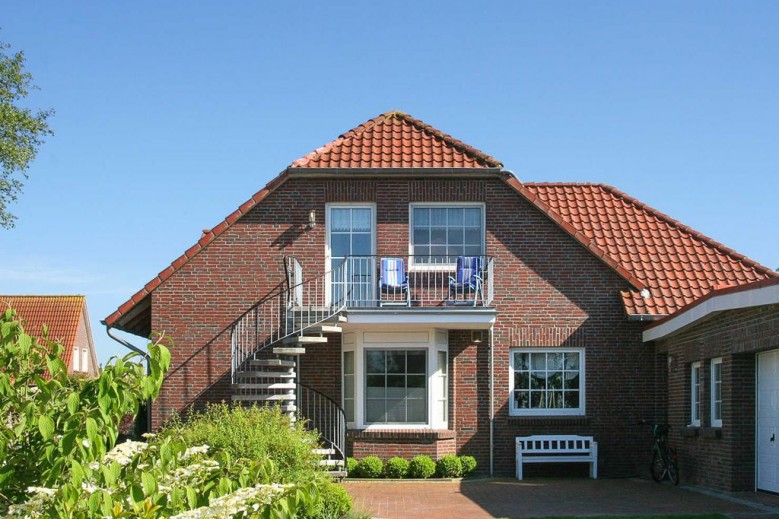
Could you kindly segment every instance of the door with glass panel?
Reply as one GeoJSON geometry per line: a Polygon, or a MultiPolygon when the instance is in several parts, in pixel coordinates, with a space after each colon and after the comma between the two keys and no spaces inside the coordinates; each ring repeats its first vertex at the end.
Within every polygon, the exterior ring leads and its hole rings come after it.
{"type": "Polygon", "coordinates": [[[374,254],[375,233],[374,218],[374,208],[370,206],[329,206],[328,211],[328,248],[327,252],[328,270],[332,271],[330,285],[330,300],[333,305],[345,300],[349,306],[375,306],[375,280],[376,262],[374,254]],[[337,268],[342,265],[346,261],[345,269],[337,268]]]}

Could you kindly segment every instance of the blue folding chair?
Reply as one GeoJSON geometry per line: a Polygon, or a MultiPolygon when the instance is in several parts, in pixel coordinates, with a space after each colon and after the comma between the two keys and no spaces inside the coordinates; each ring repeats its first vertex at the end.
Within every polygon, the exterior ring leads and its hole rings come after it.
{"type": "Polygon", "coordinates": [[[381,264],[379,286],[379,306],[391,305],[398,306],[410,306],[410,295],[404,260],[400,258],[381,258],[381,264]],[[389,296],[386,300],[385,295],[389,296]]]}
{"type": "Polygon", "coordinates": [[[475,256],[459,256],[457,260],[455,277],[449,275],[449,299],[446,303],[451,305],[464,304],[476,306],[478,298],[480,292],[483,301],[483,281],[482,262],[481,257],[475,256]],[[466,299],[466,294],[473,294],[473,300],[466,299]]]}

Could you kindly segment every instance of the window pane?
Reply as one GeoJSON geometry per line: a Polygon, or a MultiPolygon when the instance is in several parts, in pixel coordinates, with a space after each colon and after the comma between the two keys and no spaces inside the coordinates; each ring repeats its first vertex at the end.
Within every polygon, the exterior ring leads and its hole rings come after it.
{"type": "Polygon", "coordinates": [[[574,373],[571,372],[567,372],[564,384],[565,389],[579,389],[579,377],[578,372],[574,373]]]}
{"type": "Polygon", "coordinates": [[[431,214],[431,218],[430,222],[431,226],[435,226],[442,227],[446,226],[447,220],[447,209],[443,208],[433,208],[430,210],[431,214]]]}
{"type": "Polygon", "coordinates": [[[384,399],[374,399],[368,398],[366,402],[366,422],[386,422],[385,403],[384,399]]]}
{"type": "Polygon", "coordinates": [[[447,352],[443,351],[437,351],[438,368],[443,375],[447,374],[448,367],[447,364],[447,352]]]}
{"type": "Polygon", "coordinates": [[[465,228],[464,233],[464,240],[466,244],[473,245],[481,245],[482,241],[482,236],[480,228],[465,228]]]}
{"type": "Polygon", "coordinates": [[[419,388],[424,389],[426,386],[426,379],[425,375],[407,375],[407,386],[410,388],[419,388]]]}
{"type": "Polygon", "coordinates": [[[530,388],[530,377],[528,373],[523,373],[515,372],[514,377],[514,385],[515,389],[522,390],[530,388]]]}
{"type": "Polygon", "coordinates": [[[331,228],[331,232],[342,231],[348,231],[350,228],[350,209],[346,208],[331,208],[331,220],[330,224],[331,228]]]}
{"type": "Polygon", "coordinates": [[[429,256],[430,252],[430,247],[422,246],[415,246],[414,249],[415,261],[419,262],[420,261],[427,261],[427,257],[429,256]]]}
{"type": "Polygon", "coordinates": [[[354,397],[354,376],[346,376],[343,381],[344,385],[344,398],[350,399],[354,397]]]}
{"type": "Polygon", "coordinates": [[[354,352],[348,351],[349,352],[344,352],[343,356],[344,366],[344,374],[354,374],[354,352]]]}
{"type": "Polygon", "coordinates": [[[425,226],[429,225],[430,221],[430,208],[414,208],[413,215],[413,224],[416,226],[425,226]]]}
{"type": "Polygon", "coordinates": [[[431,229],[430,235],[431,239],[431,244],[438,245],[445,245],[446,241],[447,229],[435,227],[431,229]]]}
{"type": "Polygon", "coordinates": [[[565,391],[565,408],[571,409],[580,407],[579,396],[579,391],[565,391]]]}
{"type": "Polygon", "coordinates": [[[366,373],[385,373],[385,351],[370,350],[366,352],[366,373]]]}
{"type": "Polygon", "coordinates": [[[387,369],[387,373],[406,373],[406,351],[388,351],[386,355],[387,369]]]}
{"type": "Polygon", "coordinates": [[[459,228],[453,229],[449,228],[447,232],[448,245],[456,245],[464,243],[464,237],[463,230],[459,228]]]}
{"type": "Polygon", "coordinates": [[[350,253],[350,234],[333,233],[331,235],[331,256],[335,258],[342,258],[350,253]]]}
{"type": "Polygon", "coordinates": [[[413,235],[413,243],[417,245],[424,244],[430,244],[430,232],[429,228],[421,228],[415,227],[413,235]]]}
{"type": "Polygon", "coordinates": [[[351,255],[360,256],[367,256],[371,254],[372,250],[372,241],[370,233],[357,233],[352,235],[352,244],[351,255]]]}
{"type": "Polygon", "coordinates": [[[525,391],[514,391],[514,402],[515,408],[520,409],[525,409],[529,407],[529,392],[525,391]]]}
{"type": "Polygon", "coordinates": [[[386,421],[391,422],[406,422],[406,407],[404,399],[387,399],[386,403],[387,407],[387,416],[386,421]]]}
{"type": "Polygon", "coordinates": [[[516,370],[529,370],[529,353],[514,353],[514,363],[515,361],[514,368],[516,370]]]}
{"type": "Polygon", "coordinates": [[[481,212],[481,208],[464,208],[464,222],[465,226],[481,227],[482,221],[481,212]]]}
{"type": "Polygon", "coordinates": [[[370,232],[371,228],[371,210],[366,208],[362,208],[358,209],[352,209],[352,230],[358,232],[370,232]]]}
{"type": "Polygon", "coordinates": [[[546,353],[531,353],[531,369],[535,371],[537,370],[544,371],[546,370],[546,353]]]}
{"type": "Polygon", "coordinates": [[[385,383],[385,379],[384,375],[370,375],[366,377],[366,394],[369,399],[374,398],[384,398],[386,395],[385,383]]]}
{"type": "Polygon", "coordinates": [[[426,374],[426,351],[409,351],[407,353],[408,373],[415,374],[426,374]]]}
{"type": "Polygon", "coordinates": [[[463,226],[463,208],[449,208],[448,211],[448,226],[463,226]]]}
{"type": "Polygon", "coordinates": [[[579,354],[576,352],[569,352],[565,354],[565,370],[579,370],[579,354]]]}
{"type": "Polygon", "coordinates": [[[427,421],[426,412],[425,400],[421,399],[413,399],[407,401],[407,421],[414,423],[424,423],[427,421]]]}

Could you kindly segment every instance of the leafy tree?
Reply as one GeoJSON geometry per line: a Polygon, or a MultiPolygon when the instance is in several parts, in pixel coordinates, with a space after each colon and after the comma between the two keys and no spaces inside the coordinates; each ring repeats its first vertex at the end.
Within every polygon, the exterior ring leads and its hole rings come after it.
{"type": "Polygon", "coordinates": [[[22,180],[27,178],[26,170],[36,155],[39,147],[44,141],[45,137],[53,134],[47,123],[48,118],[53,115],[53,110],[39,110],[35,112],[21,105],[30,90],[36,88],[32,84],[32,75],[24,70],[25,62],[24,52],[20,51],[14,53],[8,52],[10,45],[0,41],[0,227],[13,228],[16,217],[8,211],[8,204],[16,200],[23,186],[22,180]]]}

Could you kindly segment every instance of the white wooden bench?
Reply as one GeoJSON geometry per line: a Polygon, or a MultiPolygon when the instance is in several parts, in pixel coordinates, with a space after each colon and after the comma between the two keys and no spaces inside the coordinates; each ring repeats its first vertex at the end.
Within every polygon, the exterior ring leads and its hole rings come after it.
{"type": "Polygon", "coordinates": [[[516,479],[523,480],[523,463],[556,463],[583,462],[590,463],[590,477],[597,480],[597,459],[598,445],[592,436],[562,435],[535,435],[531,436],[516,437],[516,479]]]}

